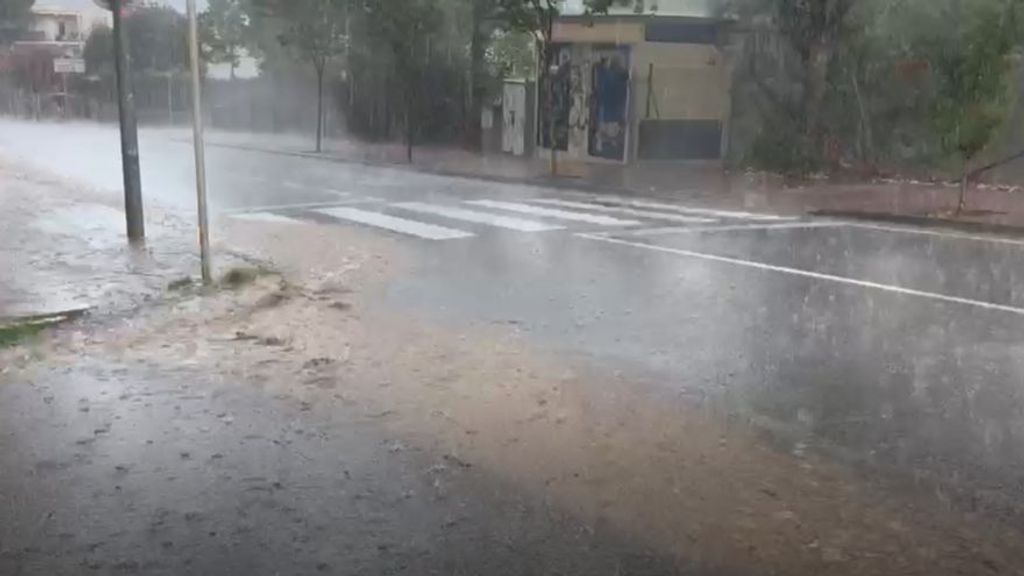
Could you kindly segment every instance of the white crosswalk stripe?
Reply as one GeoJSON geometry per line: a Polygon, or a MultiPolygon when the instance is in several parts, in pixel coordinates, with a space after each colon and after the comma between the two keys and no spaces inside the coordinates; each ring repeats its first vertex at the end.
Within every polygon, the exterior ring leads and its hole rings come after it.
{"type": "Polygon", "coordinates": [[[625,220],[604,216],[536,206],[526,204],[489,200],[466,201],[467,204],[551,218],[572,221],[583,222],[591,224],[606,226],[631,226],[641,224],[636,220],[625,220]]]}
{"type": "Polygon", "coordinates": [[[474,236],[472,233],[456,229],[444,227],[396,217],[380,213],[350,208],[340,207],[336,208],[327,208],[315,210],[316,213],[323,214],[335,218],[376,227],[399,233],[432,240],[442,240],[466,238],[474,236]]]}
{"type": "Polygon", "coordinates": [[[634,237],[685,234],[696,234],[722,232],[787,230],[788,229],[806,229],[847,226],[847,223],[838,221],[785,221],[781,222],[766,221],[733,224],[706,226],[670,227],[634,230],[614,234],[618,236],[629,236],[634,237]]]}
{"type": "Polygon", "coordinates": [[[283,181],[280,186],[295,190],[301,190],[327,193],[343,197],[350,196],[352,193],[337,190],[332,188],[308,185],[299,182],[291,181],[283,181]]]}
{"type": "Polygon", "coordinates": [[[233,219],[258,222],[271,223],[290,223],[294,224],[303,222],[300,220],[268,212],[247,212],[245,213],[239,213],[231,214],[229,217],[233,219]]]}
{"type": "Polygon", "coordinates": [[[711,218],[684,215],[677,213],[671,213],[637,209],[626,207],[614,207],[597,204],[556,199],[535,199],[530,202],[569,208],[576,208],[598,212],[624,214],[630,216],[693,224],[712,223],[718,221],[711,218]]]}
{"type": "Polygon", "coordinates": [[[391,204],[392,207],[415,212],[429,214],[476,223],[489,225],[524,232],[536,232],[565,229],[564,227],[536,221],[454,207],[443,206],[417,202],[391,204]]]}
{"type": "Polygon", "coordinates": [[[690,207],[674,204],[610,196],[606,197],[602,196],[593,200],[602,204],[608,204],[638,208],[668,211],[695,215],[725,218],[760,220],[794,220],[797,218],[767,214],[726,210],[699,208],[690,207]]]}

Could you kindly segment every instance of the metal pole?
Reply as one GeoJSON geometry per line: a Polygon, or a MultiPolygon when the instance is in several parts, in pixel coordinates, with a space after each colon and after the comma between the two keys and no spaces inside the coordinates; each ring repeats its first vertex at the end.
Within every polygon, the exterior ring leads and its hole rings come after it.
{"type": "Polygon", "coordinates": [[[198,30],[195,0],[188,0],[187,5],[189,24],[189,33],[192,81],[192,107],[197,195],[199,236],[200,244],[202,280],[204,284],[209,284],[212,280],[210,263],[207,206],[205,168],[205,157],[203,135],[200,76],[200,59],[198,39],[198,30]]]}
{"type": "Polygon", "coordinates": [[[167,98],[169,121],[170,126],[173,127],[175,122],[173,103],[173,71],[168,71],[167,76],[167,98]]]}
{"type": "Polygon", "coordinates": [[[64,72],[62,75],[63,105],[63,116],[65,120],[69,117],[69,111],[68,109],[70,104],[68,88],[68,73],[64,72]]]}
{"type": "Polygon", "coordinates": [[[125,0],[110,0],[113,17],[113,29],[116,79],[118,98],[126,216],[127,234],[130,243],[143,243],[145,237],[139,161],[139,152],[137,132],[137,122],[131,76],[128,49],[127,33],[122,23],[122,7],[125,0]]]}

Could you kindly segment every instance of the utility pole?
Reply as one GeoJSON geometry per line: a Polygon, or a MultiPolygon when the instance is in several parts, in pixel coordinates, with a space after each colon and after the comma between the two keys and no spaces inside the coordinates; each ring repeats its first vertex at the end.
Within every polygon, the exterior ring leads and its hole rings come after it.
{"type": "Polygon", "coordinates": [[[113,32],[116,79],[118,97],[122,160],[123,170],[127,235],[131,244],[143,244],[145,235],[144,226],[136,111],[132,84],[127,35],[123,22],[123,7],[126,0],[109,0],[109,6],[113,15],[113,32]]]}
{"type": "Polygon", "coordinates": [[[208,284],[212,282],[210,257],[206,189],[205,164],[205,157],[202,120],[200,60],[197,18],[195,0],[187,0],[187,7],[189,26],[189,36],[191,67],[193,128],[198,212],[198,221],[201,261],[201,271],[203,283],[208,284]]]}

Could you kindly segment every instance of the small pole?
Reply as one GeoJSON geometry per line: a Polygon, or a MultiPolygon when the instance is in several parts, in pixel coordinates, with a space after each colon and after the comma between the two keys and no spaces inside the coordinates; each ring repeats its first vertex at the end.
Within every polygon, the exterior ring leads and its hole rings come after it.
{"type": "Polygon", "coordinates": [[[62,75],[63,105],[63,116],[65,120],[69,117],[69,108],[70,102],[68,88],[68,73],[64,72],[62,75]]]}
{"type": "Polygon", "coordinates": [[[131,81],[127,34],[122,21],[124,0],[109,0],[112,12],[116,79],[118,97],[125,203],[127,236],[131,244],[142,244],[145,237],[139,161],[139,153],[135,104],[131,81]]]}
{"type": "Polygon", "coordinates": [[[195,0],[188,0],[187,5],[189,24],[189,36],[192,79],[192,108],[197,195],[199,238],[200,244],[202,280],[204,284],[210,284],[212,280],[210,258],[206,191],[205,160],[202,117],[200,75],[200,61],[197,20],[195,0]]]}
{"type": "Polygon", "coordinates": [[[175,123],[174,112],[173,89],[173,71],[168,71],[167,76],[167,99],[169,123],[172,128],[175,123]]]}

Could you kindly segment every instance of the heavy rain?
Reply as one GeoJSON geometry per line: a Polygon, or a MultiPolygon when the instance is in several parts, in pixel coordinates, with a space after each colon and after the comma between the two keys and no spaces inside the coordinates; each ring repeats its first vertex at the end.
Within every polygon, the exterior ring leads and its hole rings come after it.
{"type": "Polygon", "coordinates": [[[680,575],[1024,575],[1024,15],[1022,0],[0,0],[0,574],[680,575]]]}

